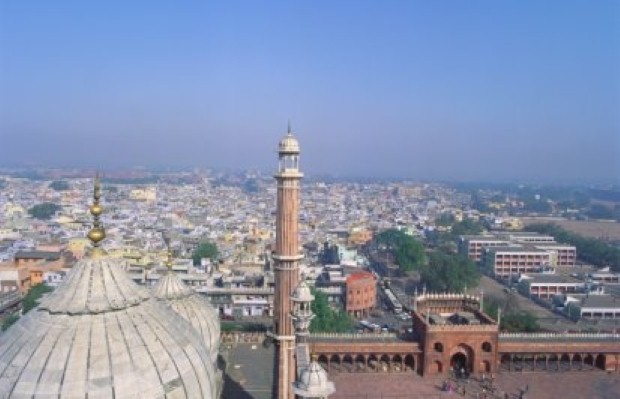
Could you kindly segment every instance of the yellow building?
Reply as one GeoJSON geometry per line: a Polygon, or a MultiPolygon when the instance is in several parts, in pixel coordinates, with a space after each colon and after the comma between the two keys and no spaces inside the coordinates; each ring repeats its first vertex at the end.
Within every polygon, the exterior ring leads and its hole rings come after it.
{"type": "Polygon", "coordinates": [[[373,239],[373,234],[371,230],[365,229],[352,229],[349,234],[348,241],[348,245],[362,245],[367,243],[373,239]]]}
{"type": "Polygon", "coordinates": [[[157,196],[155,187],[147,187],[143,188],[138,188],[130,190],[130,199],[137,201],[143,201],[152,202],[156,201],[157,196]]]}

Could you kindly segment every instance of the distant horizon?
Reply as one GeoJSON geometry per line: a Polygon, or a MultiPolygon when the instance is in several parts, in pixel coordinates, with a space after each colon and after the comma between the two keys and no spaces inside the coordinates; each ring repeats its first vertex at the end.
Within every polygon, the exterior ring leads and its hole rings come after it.
{"type": "MultiPolygon", "coordinates": [[[[342,175],[323,173],[313,173],[312,171],[302,170],[304,174],[303,180],[334,180],[338,182],[358,182],[362,181],[428,183],[455,185],[461,184],[470,185],[515,185],[557,187],[611,187],[615,190],[620,188],[620,182],[602,180],[598,181],[558,180],[549,181],[540,180],[536,181],[520,179],[488,180],[433,179],[402,176],[384,176],[342,175]]],[[[258,173],[264,178],[269,179],[275,171],[275,166],[271,169],[249,168],[243,169],[196,166],[189,166],[165,167],[161,166],[149,167],[139,165],[125,168],[103,167],[90,167],[70,166],[62,167],[38,165],[37,166],[9,165],[0,163],[0,174],[4,171],[11,173],[18,171],[28,172],[43,171],[55,171],[85,173],[100,173],[105,180],[107,173],[117,174],[127,172],[143,172],[154,175],[192,172],[197,171],[228,174],[232,175],[258,173]]],[[[54,180],[51,176],[48,180],[54,180]]],[[[75,178],[73,177],[60,177],[65,178],[75,178]]]]}
{"type": "Polygon", "coordinates": [[[503,2],[484,0],[465,2],[370,1],[314,2],[243,1],[224,3],[142,1],[56,2],[50,1],[0,2],[0,163],[8,165],[42,164],[57,167],[128,168],[134,166],[271,170],[276,165],[276,143],[285,134],[288,119],[301,143],[303,171],[320,175],[462,181],[586,182],[620,184],[620,10],[620,1],[567,0],[503,2]]]}

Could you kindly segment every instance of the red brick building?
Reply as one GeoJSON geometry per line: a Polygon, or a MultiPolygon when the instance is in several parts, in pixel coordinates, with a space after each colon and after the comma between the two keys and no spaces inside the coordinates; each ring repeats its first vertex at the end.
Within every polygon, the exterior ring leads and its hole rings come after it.
{"type": "Polygon", "coordinates": [[[349,274],[346,279],[346,311],[353,316],[358,317],[367,315],[371,310],[375,308],[377,295],[376,286],[376,280],[373,274],[368,272],[354,272],[356,273],[349,274]]]}

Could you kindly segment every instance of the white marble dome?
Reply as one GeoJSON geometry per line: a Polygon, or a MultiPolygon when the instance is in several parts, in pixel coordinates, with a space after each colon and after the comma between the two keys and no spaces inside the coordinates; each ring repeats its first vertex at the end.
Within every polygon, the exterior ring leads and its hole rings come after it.
{"type": "Polygon", "coordinates": [[[303,398],[326,398],[330,395],[335,392],[334,383],[329,380],[326,372],[318,363],[314,358],[307,367],[301,370],[300,375],[298,379],[293,386],[295,394],[303,398]]]}
{"type": "Polygon", "coordinates": [[[214,364],[216,363],[219,349],[220,337],[220,324],[218,314],[208,300],[185,285],[174,272],[169,272],[161,278],[152,290],[152,294],[154,297],[164,301],[170,305],[172,309],[191,324],[199,334],[208,350],[211,358],[214,364]]]}
{"type": "Polygon", "coordinates": [[[282,138],[279,143],[278,148],[278,152],[281,154],[300,154],[300,146],[298,141],[292,134],[289,127],[287,135],[282,138]]]}
{"type": "Polygon", "coordinates": [[[0,336],[0,397],[27,398],[216,398],[216,373],[208,352],[200,338],[185,320],[162,302],[151,297],[146,290],[135,285],[125,273],[123,260],[103,256],[83,259],[73,267],[66,281],[44,299],[40,305],[24,316],[0,336]]]}
{"type": "Polygon", "coordinates": [[[297,286],[293,292],[291,299],[292,301],[297,302],[311,303],[314,299],[314,294],[313,296],[311,290],[305,280],[301,280],[301,282],[297,286]]]}

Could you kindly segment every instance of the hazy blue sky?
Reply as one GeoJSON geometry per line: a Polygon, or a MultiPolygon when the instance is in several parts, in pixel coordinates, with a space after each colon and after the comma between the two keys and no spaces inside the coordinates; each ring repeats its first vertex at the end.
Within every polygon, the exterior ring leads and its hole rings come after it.
{"type": "Polygon", "coordinates": [[[0,164],[33,163],[55,166],[126,167],[133,166],[191,166],[274,169],[275,147],[290,118],[302,145],[302,166],[307,173],[364,176],[403,176],[422,179],[476,180],[620,180],[620,1],[434,1],[195,1],[7,1],[0,2],[0,164]]]}

